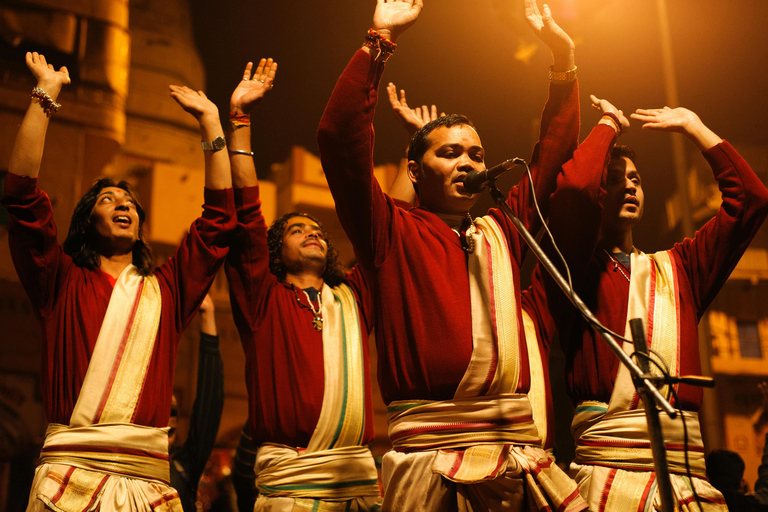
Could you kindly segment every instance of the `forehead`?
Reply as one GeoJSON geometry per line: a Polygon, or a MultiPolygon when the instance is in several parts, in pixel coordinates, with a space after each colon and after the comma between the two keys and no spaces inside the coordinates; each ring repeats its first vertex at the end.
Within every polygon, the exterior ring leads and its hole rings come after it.
{"type": "Polygon", "coordinates": [[[98,197],[106,195],[112,195],[116,197],[132,197],[132,195],[127,191],[119,187],[109,186],[104,188],[99,192],[98,197]]]}
{"type": "Polygon", "coordinates": [[[300,227],[310,227],[314,228],[321,229],[317,223],[311,219],[303,216],[296,216],[287,220],[286,226],[286,230],[291,227],[295,225],[300,225],[300,227]]]}
{"type": "Polygon", "coordinates": [[[465,146],[470,146],[483,147],[479,136],[475,129],[468,125],[464,124],[460,124],[449,127],[441,126],[433,130],[428,136],[430,143],[430,149],[434,149],[442,146],[458,144],[465,146]]]}
{"type": "Polygon", "coordinates": [[[639,176],[639,173],[634,163],[628,157],[622,156],[622,157],[611,159],[608,166],[608,173],[616,175],[630,175],[630,174],[639,176]]]}

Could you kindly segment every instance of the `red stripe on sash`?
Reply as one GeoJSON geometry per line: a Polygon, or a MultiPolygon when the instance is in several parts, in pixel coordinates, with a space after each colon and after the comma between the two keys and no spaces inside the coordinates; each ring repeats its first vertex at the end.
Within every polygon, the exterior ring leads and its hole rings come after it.
{"type": "Polygon", "coordinates": [[[56,495],[55,494],[51,500],[55,504],[62,496],[67,487],[70,478],[72,474],[76,468],[71,466],[66,473],[60,485],[59,490],[56,495]]]}
{"type": "Polygon", "coordinates": [[[489,289],[490,311],[491,328],[494,341],[493,348],[493,359],[489,366],[489,370],[481,390],[480,395],[486,394],[492,383],[495,376],[496,370],[498,363],[498,328],[496,320],[496,315],[497,311],[495,299],[493,273],[493,264],[492,251],[489,239],[484,234],[483,239],[486,245],[487,262],[489,275],[488,274],[489,289]]]}
{"type": "Polygon", "coordinates": [[[123,337],[120,343],[113,367],[111,371],[110,376],[100,403],[92,422],[98,423],[108,400],[110,392],[120,366],[121,361],[124,354],[125,347],[127,343],[140,301],[145,281],[143,278],[137,290],[136,298],[132,307],[123,337]]]}
{"type": "Polygon", "coordinates": [[[603,489],[600,505],[598,510],[601,512],[605,512],[605,509],[612,484],[616,474],[618,470],[616,469],[612,469],[609,474],[607,478],[605,486],[603,489]]]}
{"type": "Polygon", "coordinates": [[[161,460],[168,460],[168,455],[163,453],[152,452],[144,450],[114,447],[96,446],[81,444],[69,444],[65,445],[56,445],[46,446],[41,449],[41,453],[55,452],[59,451],[82,452],[111,453],[133,455],[155,458],[161,460]]]}
{"type": "Polygon", "coordinates": [[[643,512],[652,487],[655,480],[655,473],[652,473],[646,486],[644,490],[641,498],[640,505],[637,512],[643,512]]]}

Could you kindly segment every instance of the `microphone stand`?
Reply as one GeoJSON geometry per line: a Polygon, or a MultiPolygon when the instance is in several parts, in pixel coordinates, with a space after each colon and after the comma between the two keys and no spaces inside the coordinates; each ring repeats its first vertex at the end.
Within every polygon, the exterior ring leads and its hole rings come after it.
{"type": "MultiPolygon", "coordinates": [[[[628,367],[638,392],[643,400],[650,437],[650,441],[663,512],[674,512],[672,488],[667,457],[659,415],[659,407],[672,419],[677,416],[677,412],[652,383],[651,379],[656,380],[654,375],[649,375],[647,358],[640,358],[642,370],[623,349],[613,336],[601,330],[595,329],[623,364],[628,367]]],[[[487,183],[491,196],[515,227],[537,258],[573,304],[589,322],[593,326],[600,323],[562,276],[534,238],[518,218],[509,206],[504,195],[497,188],[493,179],[487,183]]],[[[644,345],[647,354],[647,347],[641,319],[631,319],[630,324],[635,345],[644,345]]]]}

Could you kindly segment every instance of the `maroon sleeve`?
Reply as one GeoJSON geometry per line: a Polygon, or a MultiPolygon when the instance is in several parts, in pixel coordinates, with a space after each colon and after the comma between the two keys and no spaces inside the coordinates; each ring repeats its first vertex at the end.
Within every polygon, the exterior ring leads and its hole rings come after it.
{"type": "MultiPolygon", "coordinates": [[[[578,292],[582,286],[589,263],[596,249],[599,238],[602,212],[603,183],[610,158],[610,152],[616,140],[616,133],[614,128],[608,125],[598,124],[593,129],[588,137],[582,142],[574,153],[573,158],[564,165],[557,181],[557,188],[550,200],[549,228],[559,249],[568,265],[574,289],[578,292]]],[[[546,270],[541,269],[548,297],[549,309],[556,323],[566,311],[576,312],[571,308],[569,300],[546,270]]],[[[545,234],[542,247],[567,281],[567,276],[562,261],[545,234]]]]}
{"type": "Polygon", "coordinates": [[[238,226],[236,237],[226,263],[226,272],[230,287],[230,298],[233,308],[233,315],[241,335],[253,332],[262,317],[261,311],[269,288],[266,284],[276,285],[278,279],[269,272],[269,254],[267,240],[267,225],[262,213],[258,186],[235,189],[235,198],[237,210],[238,226]]]}
{"type": "MultiPolygon", "coordinates": [[[[555,189],[557,177],[564,163],[570,159],[578,144],[579,124],[579,101],[577,80],[563,84],[551,84],[548,100],[542,114],[539,139],[534,149],[529,166],[535,187],[536,198],[544,218],[549,215],[549,198],[555,189]]],[[[524,173],[519,184],[509,191],[509,203],[527,229],[535,235],[542,225],[533,203],[529,177],[524,173]]],[[[527,246],[521,242],[520,247],[523,252],[527,246]]],[[[518,256],[522,260],[524,252],[518,256]]],[[[508,229],[512,229],[511,224],[508,229]]]]}
{"type": "Polygon", "coordinates": [[[175,302],[175,318],[177,333],[181,333],[196,313],[228,251],[236,223],[233,189],[213,190],[205,188],[203,214],[192,224],[189,232],[184,238],[172,257],[155,271],[157,278],[166,282],[175,302]]]}
{"type": "Polygon", "coordinates": [[[10,253],[19,278],[32,303],[37,317],[44,317],[52,311],[58,287],[57,282],[67,273],[67,267],[72,265],[72,260],[63,251],[57,240],[57,230],[53,220],[53,214],[50,200],[46,193],[37,188],[37,178],[30,178],[8,173],[5,182],[5,193],[2,199],[3,206],[7,209],[10,220],[8,226],[10,253]]]}
{"type": "Polygon", "coordinates": [[[377,90],[384,65],[376,61],[366,51],[358,50],[338,80],[321,119],[317,136],[322,164],[328,184],[335,201],[337,214],[344,229],[351,240],[358,260],[366,266],[382,263],[388,253],[393,213],[396,207],[392,199],[384,194],[373,175],[373,155],[374,139],[373,118],[378,95],[377,90]]]}
{"type": "Polygon", "coordinates": [[[346,280],[349,285],[354,291],[357,297],[358,303],[362,313],[361,317],[364,321],[364,325],[360,328],[366,333],[370,332],[374,327],[373,304],[372,294],[365,275],[360,265],[355,265],[347,275],[346,280]]]}
{"type": "Polygon", "coordinates": [[[673,247],[672,252],[684,268],[693,291],[698,317],[702,314],[729,276],[768,214],[768,190],[747,163],[728,142],[724,141],[702,153],[712,168],[722,194],[722,203],[716,215],[697,232],[693,239],[687,238],[673,247]]]}

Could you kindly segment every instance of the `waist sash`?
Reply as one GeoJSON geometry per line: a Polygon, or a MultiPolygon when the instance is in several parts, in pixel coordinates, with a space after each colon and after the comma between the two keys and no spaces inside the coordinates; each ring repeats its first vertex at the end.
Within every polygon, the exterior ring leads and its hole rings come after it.
{"type": "MultiPolygon", "coordinates": [[[[582,402],[575,410],[573,425],[573,434],[577,442],[575,457],[575,462],[579,464],[587,464],[641,471],[654,471],[653,459],[644,410],[621,411],[606,413],[608,408],[607,404],[596,402],[582,402]]],[[[687,428],[689,460],[692,475],[706,479],[704,449],[697,412],[683,411],[682,418],[671,419],[665,415],[660,416],[668,457],[670,472],[686,475],[685,456],[685,434],[683,426],[683,418],[687,428]]]]}
{"type": "Polygon", "coordinates": [[[258,450],[255,469],[257,476],[257,484],[260,494],[273,497],[309,498],[325,500],[346,500],[362,497],[380,497],[377,472],[370,450],[366,447],[352,446],[312,452],[306,451],[301,452],[289,447],[265,442],[258,450]]]}

